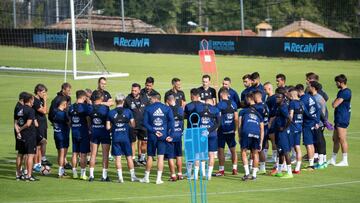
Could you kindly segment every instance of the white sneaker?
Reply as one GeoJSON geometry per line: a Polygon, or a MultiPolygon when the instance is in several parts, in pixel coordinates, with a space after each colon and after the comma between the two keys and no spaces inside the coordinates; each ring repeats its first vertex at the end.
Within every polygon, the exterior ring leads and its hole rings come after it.
{"type": "Polygon", "coordinates": [[[144,183],[150,183],[149,179],[143,178],[139,180],[139,182],[144,183]]]}
{"type": "Polygon", "coordinates": [[[139,182],[140,181],[139,178],[138,179],[135,175],[134,177],[131,177],[131,182],[139,182]]]}
{"type": "Polygon", "coordinates": [[[158,180],[157,179],[156,184],[162,184],[165,183],[161,180],[158,180]]]}
{"type": "Polygon", "coordinates": [[[328,165],[334,165],[335,167],[336,163],[336,160],[332,159],[331,158],[328,162],[328,165]]]}
{"type": "Polygon", "coordinates": [[[120,183],[124,183],[124,180],[123,179],[119,179],[118,182],[120,183]]]}
{"type": "Polygon", "coordinates": [[[343,167],[347,167],[348,166],[348,162],[343,160],[337,164],[334,165],[336,166],[343,167]]]}

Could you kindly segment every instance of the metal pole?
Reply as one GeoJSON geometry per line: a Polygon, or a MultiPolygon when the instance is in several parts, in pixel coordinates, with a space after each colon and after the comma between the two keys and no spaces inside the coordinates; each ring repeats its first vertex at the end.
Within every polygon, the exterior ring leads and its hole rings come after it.
{"type": "Polygon", "coordinates": [[[64,70],[65,68],[64,73],[64,82],[67,82],[67,74],[68,58],[68,50],[69,34],[67,31],[66,38],[66,44],[65,59],[65,63],[64,70]]]}
{"type": "Polygon", "coordinates": [[[76,40],[75,23],[75,15],[74,0],[70,0],[70,6],[71,22],[72,40],[72,44],[73,68],[73,75],[74,79],[77,79],[77,69],[76,52],[76,40]]]}
{"type": "Polygon", "coordinates": [[[59,0],[56,0],[56,23],[60,22],[59,21],[59,0]]]}
{"type": "Polygon", "coordinates": [[[243,0],[240,0],[240,4],[241,14],[241,35],[244,36],[244,17],[243,4],[243,0]]]}
{"type": "Polygon", "coordinates": [[[121,13],[122,27],[122,32],[125,32],[125,26],[124,11],[124,2],[125,1],[121,0],[121,13]]]}
{"type": "Polygon", "coordinates": [[[200,28],[202,25],[202,4],[201,0],[198,0],[198,19],[199,21],[198,24],[200,28]]]}
{"type": "Polygon", "coordinates": [[[16,20],[17,22],[16,13],[16,0],[13,0],[13,20],[14,28],[17,28],[17,23],[16,20]]]}

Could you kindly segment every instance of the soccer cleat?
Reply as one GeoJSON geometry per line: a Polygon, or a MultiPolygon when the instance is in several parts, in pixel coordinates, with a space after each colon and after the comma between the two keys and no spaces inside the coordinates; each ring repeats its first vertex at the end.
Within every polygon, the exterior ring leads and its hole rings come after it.
{"type": "Polygon", "coordinates": [[[28,177],[25,179],[27,183],[28,182],[38,181],[40,180],[34,177],[35,176],[31,176],[29,177],[28,177]]]}
{"type": "Polygon", "coordinates": [[[278,173],[276,168],[275,168],[271,170],[270,175],[273,176],[274,176],[278,173]]]}
{"type": "Polygon", "coordinates": [[[259,169],[258,174],[263,175],[267,174],[266,173],[266,169],[262,170],[260,170],[259,169]]]}
{"type": "Polygon", "coordinates": [[[94,177],[90,176],[88,180],[89,182],[93,182],[95,180],[94,177]]]}
{"type": "Polygon", "coordinates": [[[238,170],[236,169],[232,169],[232,175],[238,175],[238,170]]]}
{"type": "Polygon", "coordinates": [[[18,176],[16,176],[16,181],[25,180],[25,177],[22,175],[18,176]]]}
{"type": "Polygon", "coordinates": [[[132,176],[134,177],[131,177],[131,182],[139,182],[139,178],[135,177],[137,176],[132,176]]]}
{"type": "Polygon", "coordinates": [[[343,160],[344,161],[342,161],[337,164],[335,164],[335,166],[342,167],[347,167],[348,166],[348,162],[343,160]]]}
{"type": "Polygon", "coordinates": [[[157,179],[156,184],[162,184],[165,183],[161,180],[158,180],[157,179]]]}
{"type": "Polygon", "coordinates": [[[310,171],[310,172],[314,171],[314,166],[309,166],[304,169],[301,170],[305,171],[310,171]]]}
{"type": "Polygon", "coordinates": [[[278,177],[283,177],[284,176],[283,173],[277,173],[273,176],[278,177]]]}
{"type": "Polygon", "coordinates": [[[252,176],[250,179],[250,180],[254,181],[258,178],[253,176],[252,176]]]}
{"type": "Polygon", "coordinates": [[[88,180],[88,178],[85,174],[84,176],[80,176],[80,180],[86,180],[84,181],[88,180]]]}
{"type": "Polygon", "coordinates": [[[177,178],[179,180],[184,180],[184,177],[182,175],[178,175],[177,178]]]}
{"type": "Polygon", "coordinates": [[[177,177],[175,176],[171,177],[170,177],[168,181],[172,182],[176,182],[177,181],[177,177]]]}
{"type": "Polygon", "coordinates": [[[325,168],[324,164],[316,164],[314,167],[314,169],[325,169],[325,168]]]}
{"type": "Polygon", "coordinates": [[[149,179],[147,178],[143,178],[138,181],[141,183],[150,183],[149,179]]]}
{"type": "Polygon", "coordinates": [[[138,164],[142,166],[146,166],[146,161],[144,160],[140,160],[139,162],[138,160],[138,164]]]}
{"type": "Polygon", "coordinates": [[[69,162],[65,164],[64,169],[72,169],[72,166],[69,162]]]}
{"type": "Polygon", "coordinates": [[[134,158],[133,161],[134,167],[139,167],[140,165],[134,158]]]}
{"type": "Polygon", "coordinates": [[[300,169],[299,171],[293,170],[292,173],[295,174],[300,174],[301,173],[300,169]]]}
{"type": "Polygon", "coordinates": [[[122,179],[118,179],[118,183],[124,183],[124,180],[122,179]]]}
{"type": "Polygon", "coordinates": [[[47,160],[43,160],[42,162],[41,160],[41,165],[53,166],[52,165],[52,163],[51,162],[47,160]]]}
{"type": "Polygon", "coordinates": [[[211,175],[217,177],[224,176],[224,170],[219,170],[219,171],[211,175]]]}
{"type": "Polygon", "coordinates": [[[332,159],[330,159],[327,163],[328,165],[332,165],[335,166],[336,164],[336,160],[332,159]]]}
{"type": "Polygon", "coordinates": [[[326,162],[323,163],[325,169],[326,168],[328,167],[328,163],[326,162]]]}
{"type": "Polygon", "coordinates": [[[111,182],[110,178],[108,177],[104,178],[102,177],[100,181],[103,182],[111,182]]]}
{"type": "Polygon", "coordinates": [[[73,173],[73,177],[71,178],[75,179],[78,179],[79,177],[77,173],[73,173]]]}
{"type": "Polygon", "coordinates": [[[242,181],[245,181],[250,179],[250,174],[246,175],[245,174],[242,178],[242,181]]]}
{"type": "Polygon", "coordinates": [[[292,176],[294,175],[290,174],[287,173],[279,178],[284,179],[290,179],[294,177],[292,176]]]}

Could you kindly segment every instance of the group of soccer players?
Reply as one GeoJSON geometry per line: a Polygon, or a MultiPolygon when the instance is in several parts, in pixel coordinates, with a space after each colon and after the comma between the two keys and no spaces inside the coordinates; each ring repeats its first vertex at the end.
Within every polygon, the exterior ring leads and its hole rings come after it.
{"type": "MultiPolygon", "coordinates": [[[[258,174],[266,174],[266,165],[268,150],[271,142],[272,150],[272,161],[276,163],[270,174],[282,178],[292,178],[294,174],[300,174],[302,159],[307,158],[309,163],[305,170],[324,169],[329,163],[338,166],[348,166],[346,133],[350,120],[351,104],[351,91],[347,86],[347,77],[342,74],[334,78],[339,91],[333,103],[335,129],[329,121],[326,103],[329,99],[319,82],[319,76],[314,73],[306,73],[306,88],[301,84],[286,86],[286,76],[282,74],[276,75],[276,89],[274,94],[272,84],[268,81],[262,86],[259,73],[255,72],[243,76],[244,89],[239,96],[231,86],[231,78],[225,77],[218,92],[211,86],[211,77],[207,75],[202,76],[202,87],[190,89],[191,102],[186,103],[185,95],[181,88],[181,80],[177,78],[171,79],[172,88],[166,92],[162,104],[160,95],[154,88],[154,78],[147,77],[143,90],[138,82],[131,85],[131,92],[127,96],[120,92],[114,99],[106,89],[107,81],[105,77],[98,78],[98,88],[93,91],[89,89],[77,90],[75,103],[71,103],[71,84],[63,83],[60,90],[47,109],[47,87],[41,83],[35,86],[34,95],[26,92],[20,93],[14,112],[14,130],[18,154],[16,161],[16,180],[38,181],[33,174],[33,169],[39,171],[42,165],[52,165],[46,158],[47,128],[46,113],[53,127],[55,144],[58,152],[58,178],[68,177],[64,169],[72,169],[72,178],[91,181],[95,180],[94,172],[98,148],[102,146],[102,174],[101,181],[109,182],[108,171],[109,159],[114,157],[119,183],[125,182],[122,173],[121,157],[125,156],[131,176],[129,180],[149,183],[150,171],[156,156],[157,162],[157,173],[156,184],[162,184],[162,173],[164,169],[164,161],[168,160],[170,172],[170,181],[182,180],[182,156],[183,152],[182,139],[185,118],[190,129],[191,123],[208,130],[209,167],[205,172],[205,165],[201,168],[203,176],[210,180],[212,176],[225,176],[225,143],[229,148],[228,153],[231,157],[233,176],[238,174],[237,165],[238,161],[236,147],[236,132],[238,132],[242,160],[245,173],[241,180],[255,180],[258,174]],[[326,144],[323,133],[325,128],[334,130],[333,138],[334,144],[332,158],[328,162],[326,156],[326,144]],[[140,179],[135,176],[135,167],[140,165],[146,166],[144,178],[140,179]],[[72,143],[72,154],[71,165],[66,158],[70,140],[70,130],[72,143]],[[341,147],[343,155],[342,161],[336,165],[336,155],[341,147]],[[300,145],[301,137],[306,149],[306,156],[302,156],[300,145]],[[219,161],[219,170],[213,174],[214,165],[216,156],[219,161]],[[90,175],[86,176],[86,169],[89,164],[90,175]],[[80,177],[77,171],[77,164],[81,167],[80,177]],[[189,117],[196,112],[199,117],[189,117]],[[295,169],[290,165],[296,161],[295,169]],[[138,159],[135,159],[137,147],[138,159]],[[21,170],[24,161],[25,169],[21,170]]],[[[198,178],[199,164],[194,165],[195,178],[198,178]]]]}

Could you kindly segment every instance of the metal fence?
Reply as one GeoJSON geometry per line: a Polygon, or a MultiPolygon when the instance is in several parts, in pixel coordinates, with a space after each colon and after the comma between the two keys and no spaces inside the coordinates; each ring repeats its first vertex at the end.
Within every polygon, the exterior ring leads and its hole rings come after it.
{"type": "MultiPolygon", "coordinates": [[[[103,24],[110,24],[110,21],[94,21],[96,30],[106,29],[106,31],[111,31],[113,25],[113,31],[138,32],[147,32],[149,26],[159,29],[161,33],[177,34],[182,33],[199,33],[209,35],[241,35],[254,36],[258,35],[265,36],[308,37],[344,38],[349,37],[360,37],[360,0],[79,0],[74,0],[76,8],[80,10],[88,3],[92,4],[90,13],[94,15],[111,16],[118,17],[112,19],[110,27],[104,28],[103,24]],[[241,5],[243,1],[243,9],[244,21],[241,20],[241,5]],[[122,4],[124,9],[124,21],[122,21],[122,4]],[[244,32],[240,32],[242,23],[244,27],[244,32]],[[131,30],[128,26],[134,26],[131,30]]],[[[0,0],[0,28],[37,28],[54,27],[55,24],[70,18],[70,0],[0,0]]]]}

